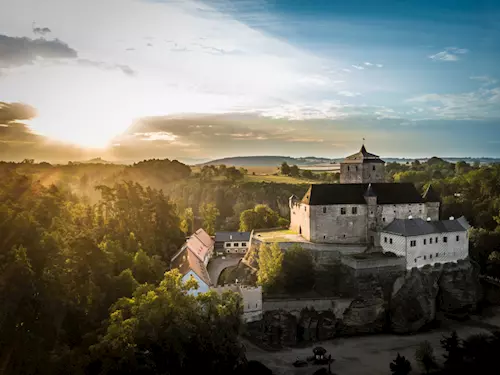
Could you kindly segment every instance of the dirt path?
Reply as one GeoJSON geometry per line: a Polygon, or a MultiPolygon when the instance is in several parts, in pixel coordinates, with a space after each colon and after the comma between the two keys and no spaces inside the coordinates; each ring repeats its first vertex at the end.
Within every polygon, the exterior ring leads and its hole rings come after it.
{"type": "Polygon", "coordinates": [[[477,317],[468,322],[460,323],[454,322],[446,329],[441,329],[413,335],[402,336],[396,335],[377,335],[336,339],[326,342],[317,343],[307,348],[291,348],[278,352],[267,352],[247,343],[247,358],[260,361],[273,370],[274,374],[311,374],[321,367],[311,365],[307,367],[296,369],[290,364],[298,358],[304,359],[312,354],[312,346],[323,346],[332,356],[335,360],[332,365],[332,372],[338,375],[360,375],[364,374],[377,375],[386,375],[390,373],[389,364],[396,356],[398,352],[410,360],[415,374],[420,373],[414,358],[415,349],[422,341],[427,340],[432,344],[437,359],[442,362],[443,352],[440,346],[440,340],[443,335],[448,335],[453,329],[457,330],[460,337],[464,338],[477,333],[486,333],[488,329],[496,328],[500,329],[500,309],[497,309],[493,317],[485,318],[477,317]]]}

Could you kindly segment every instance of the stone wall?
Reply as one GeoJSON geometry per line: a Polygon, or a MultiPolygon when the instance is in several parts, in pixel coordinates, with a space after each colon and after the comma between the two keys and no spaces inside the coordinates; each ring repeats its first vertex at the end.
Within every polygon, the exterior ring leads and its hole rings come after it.
{"type": "Polygon", "coordinates": [[[367,205],[352,205],[342,204],[344,205],[310,206],[310,211],[311,241],[322,243],[337,243],[354,244],[367,243],[366,235],[367,223],[367,205]],[[341,209],[345,209],[345,214],[341,215],[341,209]],[[356,213],[352,213],[354,208],[356,213]]]}
{"type": "Polygon", "coordinates": [[[299,312],[305,309],[313,309],[317,311],[324,311],[329,310],[334,312],[335,316],[341,317],[343,313],[349,306],[353,299],[331,298],[310,298],[288,299],[265,299],[263,302],[263,311],[266,312],[276,310],[280,310],[288,312],[299,312]]]}
{"type": "Polygon", "coordinates": [[[354,163],[340,163],[340,183],[358,183],[381,182],[385,182],[385,165],[382,163],[354,163]]]}

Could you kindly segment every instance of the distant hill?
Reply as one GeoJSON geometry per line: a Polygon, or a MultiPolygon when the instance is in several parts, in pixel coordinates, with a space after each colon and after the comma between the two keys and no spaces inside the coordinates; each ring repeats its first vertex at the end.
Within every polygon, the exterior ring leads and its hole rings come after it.
{"type": "Polygon", "coordinates": [[[277,166],[285,162],[291,165],[295,164],[299,166],[331,163],[332,159],[313,157],[305,157],[297,158],[285,156],[246,156],[242,157],[231,157],[213,160],[200,165],[219,165],[223,164],[229,166],[243,167],[248,166],[277,166]]]}
{"type": "Polygon", "coordinates": [[[97,157],[86,161],[79,161],[71,162],[74,164],[114,164],[113,162],[107,161],[101,158],[101,157],[97,157]]]}

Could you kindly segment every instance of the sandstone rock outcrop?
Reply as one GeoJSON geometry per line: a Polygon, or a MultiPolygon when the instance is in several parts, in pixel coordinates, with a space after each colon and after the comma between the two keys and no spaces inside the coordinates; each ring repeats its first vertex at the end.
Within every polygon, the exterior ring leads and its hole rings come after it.
{"type": "Polygon", "coordinates": [[[443,266],[442,272],[439,283],[438,309],[444,313],[459,314],[466,314],[476,310],[478,301],[482,298],[481,286],[479,282],[479,266],[475,263],[468,261],[460,261],[456,264],[448,263],[443,266]]]}
{"type": "Polygon", "coordinates": [[[353,300],[349,306],[345,311],[340,322],[340,326],[339,333],[343,335],[350,335],[383,332],[385,328],[387,319],[387,304],[383,297],[383,292],[380,287],[373,290],[371,296],[359,296],[353,300]]]}
{"type": "Polygon", "coordinates": [[[440,271],[434,271],[426,272],[416,269],[412,269],[408,274],[397,279],[394,284],[390,303],[389,314],[391,331],[397,333],[403,333],[416,332],[434,320],[436,312],[436,299],[439,289],[439,281],[440,271]]]}

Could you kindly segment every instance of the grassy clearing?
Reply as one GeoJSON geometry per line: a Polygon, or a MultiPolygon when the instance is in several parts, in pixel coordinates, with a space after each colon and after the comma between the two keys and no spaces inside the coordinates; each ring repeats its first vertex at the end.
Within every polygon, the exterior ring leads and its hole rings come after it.
{"type": "Polygon", "coordinates": [[[294,240],[297,235],[297,233],[291,230],[287,229],[282,229],[284,230],[280,230],[269,232],[260,232],[256,233],[258,239],[265,242],[289,242],[294,240]]]}

